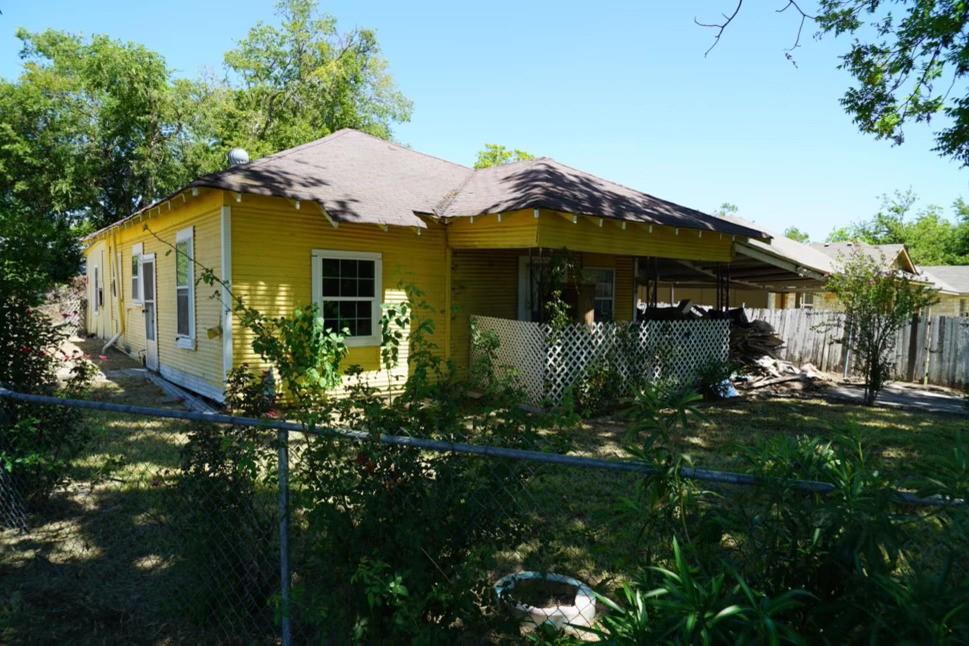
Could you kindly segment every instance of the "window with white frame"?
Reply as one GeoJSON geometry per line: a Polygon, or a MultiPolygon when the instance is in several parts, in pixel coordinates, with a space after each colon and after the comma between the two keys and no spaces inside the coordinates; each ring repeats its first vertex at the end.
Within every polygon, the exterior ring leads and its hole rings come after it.
{"type": "Polygon", "coordinates": [[[583,271],[587,279],[594,283],[594,309],[596,322],[608,322],[614,320],[615,290],[615,271],[611,269],[590,268],[583,271]]]}
{"type": "Polygon", "coordinates": [[[323,320],[325,328],[345,335],[347,346],[378,345],[381,337],[379,326],[381,307],[381,253],[372,253],[316,250],[312,254],[312,279],[313,299],[323,320]]]}
{"type": "Polygon", "coordinates": [[[176,236],[176,343],[179,347],[193,349],[195,336],[195,313],[194,260],[194,235],[192,227],[179,231],[176,236]]]}
{"type": "Polygon", "coordinates": [[[143,299],[141,272],[141,257],[143,254],[143,247],[142,242],[132,246],[131,261],[131,300],[135,303],[141,303],[143,299]]]}
{"type": "Polygon", "coordinates": [[[812,292],[804,292],[801,296],[801,307],[805,309],[813,309],[815,305],[815,294],[812,292]]]}

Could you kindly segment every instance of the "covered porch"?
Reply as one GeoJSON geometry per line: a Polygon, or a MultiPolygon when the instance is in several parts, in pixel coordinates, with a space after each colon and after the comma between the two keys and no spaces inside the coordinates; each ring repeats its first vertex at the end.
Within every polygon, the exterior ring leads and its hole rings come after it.
{"type": "Polygon", "coordinates": [[[514,367],[524,380],[533,403],[558,402],[564,393],[592,365],[608,357],[625,356],[615,364],[625,384],[645,375],[686,378],[711,359],[726,360],[728,325],[720,321],[695,321],[661,325],[641,322],[642,314],[637,310],[645,269],[657,260],[725,264],[734,259],[734,242],[744,237],[733,233],[578,215],[543,209],[529,209],[512,212],[460,218],[447,223],[450,274],[451,314],[450,355],[459,367],[467,367],[471,360],[472,321],[498,334],[502,345],[500,363],[514,367]],[[568,326],[552,326],[552,300],[566,309],[568,326]]]}

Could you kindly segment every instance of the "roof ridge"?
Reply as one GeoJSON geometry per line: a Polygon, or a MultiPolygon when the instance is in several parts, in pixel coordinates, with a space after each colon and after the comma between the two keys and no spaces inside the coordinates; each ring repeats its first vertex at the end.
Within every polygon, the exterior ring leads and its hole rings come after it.
{"type": "Polygon", "coordinates": [[[363,131],[352,128],[344,128],[337,132],[351,132],[365,136],[390,145],[403,151],[419,155],[455,166],[467,170],[474,170],[468,166],[427,153],[405,146],[402,144],[388,139],[384,139],[363,131]]]}
{"type": "Polygon", "coordinates": [[[464,178],[460,184],[453,189],[445,193],[439,202],[434,206],[436,214],[440,215],[444,214],[470,182],[477,176],[477,172],[485,169],[472,169],[472,171],[464,178]]]}
{"type": "MultiPolygon", "coordinates": [[[[716,215],[707,213],[693,207],[682,205],[646,192],[642,190],[580,169],[550,157],[545,158],[559,165],[581,174],[590,175],[602,181],[615,185],[657,201],[692,211],[704,216],[728,222],[726,219],[716,215]]],[[[771,233],[746,225],[739,225],[752,230],[759,231],[773,237],[771,233]]]]}
{"type": "MultiPolygon", "coordinates": [[[[282,150],[267,156],[260,158],[249,163],[240,165],[250,167],[286,157],[295,152],[315,147],[331,141],[340,137],[353,130],[348,128],[342,128],[315,140],[282,150]]],[[[218,172],[223,172],[236,167],[231,166],[218,172]]]]}

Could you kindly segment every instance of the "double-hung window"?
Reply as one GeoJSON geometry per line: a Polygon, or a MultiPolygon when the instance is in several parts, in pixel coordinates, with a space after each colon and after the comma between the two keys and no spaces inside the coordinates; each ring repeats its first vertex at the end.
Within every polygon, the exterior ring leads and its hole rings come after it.
{"type": "Polygon", "coordinates": [[[312,254],[312,279],[313,299],[326,329],[345,335],[347,346],[379,345],[381,338],[379,323],[381,311],[381,254],[374,253],[315,250],[312,254]]]}
{"type": "Polygon", "coordinates": [[[143,254],[143,247],[142,242],[132,246],[131,261],[131,300],[135,303],[141,303],[143,299],[141,276],[141,257],[143,254]]]}
{"type": "Polygon", "coordinates": [[[176,324],[176,345],[181,348],[194,349],[195,345],[195,296],[194,273],[194,240],[193,227],[179,231],[176,235],[176,324]]]}
{"type": "Polygon", "coordinates": [[[614,320],[614,291],[615,273],[613,269],[590,268],[585,270],[585,275],[594,283],[594,309],[596,322],[608,322],[614,320]]]}

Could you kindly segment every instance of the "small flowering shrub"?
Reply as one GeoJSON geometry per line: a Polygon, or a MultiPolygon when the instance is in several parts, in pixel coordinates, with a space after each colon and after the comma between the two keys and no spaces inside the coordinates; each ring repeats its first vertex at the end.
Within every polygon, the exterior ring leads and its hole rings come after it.
{"type": "MultiPolygon", "coordinates": [[[[65,408],[24,404],[4,399],[0,403],[0,467],[9,474],[28,503],[42,501],[64,479],[70,460],[88,443],[90,433],[81,416],[65,408]]],[[[17,296],[9,295],[0,300],[0,385],[15,391],[46,395],[79,396],[90,383],[94,370],[93,365],[79,355],[67,355],[58,347],[64,338],[48,317],[17,296]],[[58,367],[71,365],[65,381],[58,381],[58,367]]]]}

